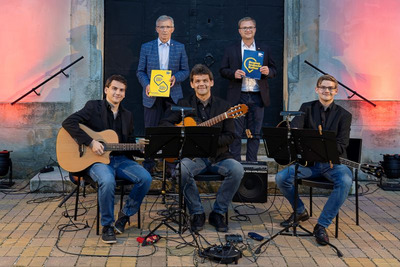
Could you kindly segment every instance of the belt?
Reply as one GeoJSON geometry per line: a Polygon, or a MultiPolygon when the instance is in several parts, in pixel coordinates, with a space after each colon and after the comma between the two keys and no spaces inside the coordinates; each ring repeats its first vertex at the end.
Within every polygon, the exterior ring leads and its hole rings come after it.
{"type": "Polygon", "coordinates": [[[260,91],[254,92],[248,91],[250,92],[242,91],[241,92],[241,93],[248,94],[256,94],[260,93],[260,91]]]}

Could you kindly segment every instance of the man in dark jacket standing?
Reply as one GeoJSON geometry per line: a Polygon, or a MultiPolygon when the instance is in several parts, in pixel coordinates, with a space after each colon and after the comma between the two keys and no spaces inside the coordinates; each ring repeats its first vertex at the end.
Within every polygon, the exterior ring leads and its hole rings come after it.
{"type": "Polygon", "coordinates": [[[271,57],[270,49],[267,45],[255,41],[254,37],[256,32],[256,21],[248,16],[238,21],[239,33],[241,36],[241,41],[227,48],[224,55],[221,66],[220,71],[221,76],[229,80],[229,86],[227,94],[227,100],[232,105],[236,105],[240,103],[248,105],[249,110],[245,117],[235,120],[236,137],[230,148],[235,159],[241,161],[241,140],[244,133],[245,129],[249,129],[252,135],[247,141],[247,146],[246,161],[257,162],[257,156],[260,139],[260,133],[264,116],[264,107],[270,106],[269,89],[267,79],[272,78],[276,76],[276,69],[275,64],[271,57]],[[261,78],[258,80],[246,77],[245,73],[242,68],[244,50],[262,51],[264,54],[263,63],[260,69],[261,74],[261,78]]]}
{"type": "MultiPolygon", "coordinates": [[[[124,232],[126,223],[129,221],[129,217],[135,214],[139,209],[143,199],[147,193],[150,187],[152,179],[151,175],[140,165],[132,158],[133,152],[117,152],[115,151],[110,154],[110,164],[96,163],[89,167],[87,171],[91,178],[99,184],[99,204],[101,216],[101,223],[103,227],[102,234],[102,241],[105,243],[116,243],[116,239],[114,229],[118,233],[124,232]],[[119,212],[117,221],[114,226],[114,210],[115,176],[130,181],[135,184],[128,197],[125,205],[121,212],[119,212]]],[[[84,131],[78,125],[83,124],[97,132],[108,129],[112,129],[116,132],[121,143],[135,143],[135,137],[133,134],[133,115],[119,104],[124,99],[127,86],[127,82],[125,78],[119,75],[113,75],[106,80],[104,91],[106,98],[103,100],[92,100],[87,102],[84,108],[69,116],[62,124],[65,130],[76,140],[79,145],[84,145],[90,147],[94,153],[100,155],[104,154],[104,145],[98,141],[93,139],[84,131]]]]}
{"type": "MultiPolygon", "coordinates": [[[[181,185],[183,189],[183,193],[191,216],[191,229],[196,232],[202,230],[205,222],[205,215],[194,176],[208,171],[212,173],[216,173],[225,177],[218,191],[215,203],[209,217],[209,223],[215,227],[217,231],[225,232],[229,229],[224,220],[224,214],[226,213],[234,195],[238,189],[244,173],[243,167],[239,162],[234,159],[229,151],[229,146],[232,142],[234,138],[234,123],[232,119],[226,119],[214,126],[221,128],[221,134],[218,139],[218,146],[215,158],[195,158],[191,159],[187,158],[182,159],[181,185]]],[[[203,122],[225,112],[229,109],[229,104],[225,101],[211,94],[211,88],[214,84],[213,75],[211,71],[204,65],[199,64],[194,66],[190,74],[190,83],[195,92],[191,97],[180,100],[177,105],[181,106],[192,107],[194,110],[194,115],[199,122],[203,122]]],[[[171,126],[182,121],[181,113],[176,112],[161,121],[160,126],[171,126]]]]}

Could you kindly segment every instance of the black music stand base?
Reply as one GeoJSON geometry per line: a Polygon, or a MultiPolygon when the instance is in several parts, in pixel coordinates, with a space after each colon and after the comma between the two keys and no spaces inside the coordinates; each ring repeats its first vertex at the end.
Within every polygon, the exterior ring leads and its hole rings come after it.
{"type": "MultiPolygon", "coordinates": [[[[298,170],[299,164],[300,163],[296,162],[295,167],[295,176],[294,181],[295,191],[294,218],[294,222],[295,222],[284,228],[274,235],[259,245],[255,252],[257,254],[261,253],[261,248],[266,244],[273,240],[273,239],[279,235],[296,236],[314,236],[314,234],[300,225],[299,222],[296,222],[297,199],[298,195],[298,170]],[[297,233],[297,227],[301,228],[305,233],[297,233]],[[292,233],[288,233],[290,228],[294,228],[292,233]]],[[[325,243],[334,249],[337,253],[338,257],[342,257],[343,253],[335,246],[329,242],[325,243]]]]}
{"type": "Polygon", "coordinates": [[[179,233],[180,234],[184,233],[187,229],[188,228],[182,227],[182,224],[178,222],[177,223],[175,218],[174,220],[174,215],[175,217],[178,213],[178,216],[183,216],[185,219],[186,213],[180,209],[178,209],[173,211],[167,216],[151,231],[145,236],[144,240],[147,240],[147,238],[154,234],[162,225],[164,225],[175,233],[179,233]],[[179,225],[179,230],[175,229],[174,227],[169,224],[170,221],[175,222],[179,225]]]}
{"type": "MultiPolygon", "coordinates": [[[[255,252],[256,254],[260,253],[263,246],[279,235],[289,235],[283,232],[286,232],[291,228],[293,228],[292,236],[314,236],[314,234],[299,225],[296,219],[298,191],[298,169],[300,165],[300,160],[312,162],[329,162],[332,164],[339,164],[339,158],[337,150],[336,137],[334,132],[326,132],[308,129],[291,129],[288,122],[287,129],[277,128],[263,128],[263,136],[265,148],[267,152],[267,156],[272,158],[289,162],[294,160],[295,164],[294,181],[294,191],[295,201],[293,209],[294,213],[293,223],[283,229],[259,245],[255,252]],[[299,227],[307,233],[297,234],[296,227],[299,227]]],[[[343,253],[335,246],[329,242],[325,244],[336,250],[338,257],[342,257],[343,253]]]]}
{"type": "MultiPolygon", "coordinates": [[[[297,223],[293,223],[286,227],[281,230],[268,239],[258,246],[258,247],[255,252],[255,254],[259,254],[261,253],[261,249],[264,245],[268,243],[278,236],[280,235],[299,236],[314,236],[313,233],[303,227],[297,223]],[[307,233],[297,233],[295,229],[297,227],[298,227],[307,233]],[[292,233],[286,233],[284,232],[288,232],[290,228],[293,228],[294,229],[292,233]]],[[[343,255],[343,253],[335,246],[329,242],[325,244],[328,245],[334,249],[336,250],[338,257],[342,257],[343,255]]]]}

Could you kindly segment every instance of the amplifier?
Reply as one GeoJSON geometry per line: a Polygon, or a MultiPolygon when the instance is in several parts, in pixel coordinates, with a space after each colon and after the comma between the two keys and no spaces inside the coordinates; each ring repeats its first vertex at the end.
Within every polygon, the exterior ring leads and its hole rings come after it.
{"type": "Polygon", "coordinates": [[[245,173],[261,173],[268,174],[268,167],[267,162],[242,162],[243,168],[244,166],[245,173]]]}
{"type": "Polygon", "coordinates": [[[242,162],[244,169],[244,175],[241,182],[240,186],[233,199],[233,202],[242,202],[263,203],[267,202],[268,194],[268,169],[267,162],[242,162]]]}

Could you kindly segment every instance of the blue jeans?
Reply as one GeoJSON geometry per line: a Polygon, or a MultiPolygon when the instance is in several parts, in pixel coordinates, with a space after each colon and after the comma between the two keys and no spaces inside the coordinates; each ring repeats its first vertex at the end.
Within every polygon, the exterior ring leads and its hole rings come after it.
{"type": "Polygon", "coordinates": [[[89,174],[93,180],[97,182],[99,186],[98,192],[99,196],[99,205],[101,216],[101,222],[102,226],[109,226],[113,224],[114,220],[114,208],[115,190],[116,184],[115,177],[130,181],[135,184],[129,195],[122,210],[125,215],[130,216],[134,215],[139,209],[143,199],[150,188],[152,177],[143,167],[136,162],[122,155],[110,156],[110,164],[96,163],[91,166],[89,170],[89,174]]]}
{"type": "Polygon", "coordinates": [[[183,189],[183,192],[190,214],[199,214],[204,213],[204,209],[202,205],[197,186],[193,176],[207,172],[219,174],[225,177],[217,193],[216,200],[213,207],[213,211],[222,215],[226,213],[234,195],[237,191],[240,185],[244,172],[243,166],[237,161],[233,159],[227,159],[214,163],[206,158],[195,158],[192,160],[188,158],[185,158],[181,161],[182,165],[182,180],[181,185],[183,189]]]}
{"type": "MultiPolygon", "coordinates": [[[[318,223],[324,227],[328,227],[337,214],[340,208],[348,196],[352,183],[352,172],[347,166],[334,164],[331,170],[329,163],[315,163],[315,166],[311,167],[304,167],[300,166],[298,170],[298,179],[307,178],[314,178],[322,176],[333,182],[334,188],[329,197],[324,207],[318,220],[318,223]]],[[[276,182],[278,187],[287,200],[288,200],[294,209],[295,198],[294,191],[295,191],[294,184],[295,165],[291,165],[277,173],[276,178],[276,182]]],[[[298,197],[297,202],[297,213],[302,213],[305,209],[304,204],[298,197]]]]}
{"type": "Polygon", "coordinates": [[[264,116],[264,108],[260,93],[243,93],[242,91],[239,103],[242,103],[248,105],[248,113],[243,117],[238,118],[234,120],[235,126],[235,130],[236,136],[233,142],[230,146],[230,150],[234,157],[237,161],[241,161],[241,145],[242,137],[246,128],[250,130],[254,138],[247,139],[247,144],[246,161],[255,162],[257,161],[257,157],[260,140],[260,134],[264,116]]]}

